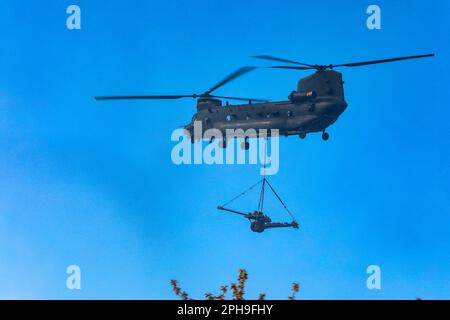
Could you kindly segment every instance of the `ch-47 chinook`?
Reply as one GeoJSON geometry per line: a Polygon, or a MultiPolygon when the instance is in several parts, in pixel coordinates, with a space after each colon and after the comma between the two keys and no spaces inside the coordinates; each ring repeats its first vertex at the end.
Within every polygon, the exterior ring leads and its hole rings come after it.
{"type": "Polygon", "coordinates": [[[339,67],[355,67],[411,59],[431,57],[435,54],[426,54],[394,58],[341,64],[315,65],[269,56],[254,56],[256,58],[292,64],[281,66],[272,66],[268,68],[303,70],[316,70],[313,74],[299,80],[297,90],[290,93],[287,101],[270,101],[257,99],[211,95],[214,91],[231,81],[256,68],[254,67],[244,67],[237,70],[203,93],[186,95],[154,95],[132,96],[108,96],[96,97],[97,100],[159,99],[171,99],[192,98],[197,99],[197,111],[192,118],[191,122],[183,127],[188,131],[193,142],[203,138],[203,133],[209,129],[217,129],[221,132],[223,139],[220,143],[221,147],[226,147],[227,139],[239,137],[245,139],[242,145],[243,150],[249,148],[248,138],[258,137],[263,128],[266,135],[273,129],[279,129],[279,135],[285,136],[296,135],[303,139],[308,133],[321,132],[323,140],[328,140],[329,135],[326,131],[328,127],[334,123],[345,110],[347,106],[344,96],[342,74],[333,70],[339,67]],[[201,123],[201,137],[194,137],[194,124],[197,121],[201,123]],[[227,100],[224,106],[221,99],[230,100],[246,101],[246,104],[230,105],[227,100]],[[232,137],[227,137],[227,129],[235,133],[232,137]]]}

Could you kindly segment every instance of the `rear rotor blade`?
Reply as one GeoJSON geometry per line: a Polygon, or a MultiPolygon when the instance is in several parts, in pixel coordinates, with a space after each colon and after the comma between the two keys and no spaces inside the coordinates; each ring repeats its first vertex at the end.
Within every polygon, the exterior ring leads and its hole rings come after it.
{"type": "Polygon", "coordinates": [[[285,69],[302,70],[306,70],[317,69],[314,67],[308,67],[292,66],[269,66],[268,68],[285,69]]]}
{"type": "MultiPolygon", "coordinates": [[[[282,62],[288,63],[301,65],[306,66],[311,68],[315,68],[315,66],[313,65],[308,64],[292,60],[289,60],[281,58],[271,56],[263,55],[260,55],[256,56],[252,56],[255,58],[267,60],[282,62]]],[[[299,69],[302,70],[304,69],[299,69]]]]}
{"type": "Polygon", "coordinates": [[[348,67],[352,67],[368,65],[375,64],[391,62],[403,60],[414,59],[420,58],[431,57],[435,56],[435,54],[427,54],[423,55],[418,55],[402,57],[386,59],[378,60],[365,61],[363,62],[349,63],[334,65],[331,66],[334,67],[339,67],[343,66],[348,67]]]}
{"type": "Polygon", "coordinates": [[[246,66],[247,67],[243,67],[235,71],[216,84],[216,85],[209,89],[206,93],[207,94],[211,93],[216,90],[220,87],[233,80],[255,69],[256,69],[256,67],[252,67],[246,66]]]}
{"type": "Polygon", "coordinates": [[[94,98],[97,100],[129,100],[133,99],[137,100],[142,99],[140,100],[153,99],[171,99],[190,98],[194,98],[198,96],[194,95],[143,95],[141,96],[99,96],[94,98]]]}

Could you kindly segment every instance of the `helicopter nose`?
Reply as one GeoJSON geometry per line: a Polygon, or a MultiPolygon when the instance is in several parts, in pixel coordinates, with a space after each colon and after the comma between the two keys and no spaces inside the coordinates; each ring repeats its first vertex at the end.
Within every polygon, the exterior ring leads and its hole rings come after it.
{"type": "Polygon", "coordinates": [[[348,102],[342,101],[341,105],[341,109],[340,113],[344,112],[346,109],[348,105],[347,103],[348,102]]]}
{"type": "Polygon", "coordinates": [[[347,105],[348,104],[344,101],[335,101],[333,102],[328,104],[326,108],[327,112],[325,112],[329,115],[338,116],[346,109],[347,105]]]}
{"type": "Polygon", "coordinates": [[[341,114],[346,108],[347,107],[347,103],[345,101],[342,101],[338,102],[335,106],[335,110],[337,114],[341,114]]]}

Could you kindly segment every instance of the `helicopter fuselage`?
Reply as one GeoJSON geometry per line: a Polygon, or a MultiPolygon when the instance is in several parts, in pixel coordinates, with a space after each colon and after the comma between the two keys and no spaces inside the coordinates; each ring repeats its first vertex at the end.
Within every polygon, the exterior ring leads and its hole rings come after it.
{"type": "Polygon", "coordinates": [[[330,70],[326,71],[319,71],[299,81],[297,91],[293,91],[289,96],[287,101],[241,104],[243,105],[228,105],[222,106],[221,100],[209,98],[199,99],[197,105],[197,112],[193,117],[192,122],[185,127],[194,138],[193,141],[198,140],[203,137],[194,137],[194,125],[196,121],[201,121],[202,133],[209,129],[216,129],[220,131],[223,137],[229,138],[229,132],[233,132],[234,137],[259,137],[262,129],[265,134],[270,134],[271,130],[277,129],[280,136],[299,135],[304,138],[308,132],[323,132],[338,119],[345,110],[347,106],[343,93],[343,81],[340,73],[330,70]]]}
{"type": "MultiPolygon", "coordinates": [[[[314,132],[323,132],[338,119],[347,106],[347,102],[331,97],[319,97],[313,102],[295,103],[288,101],[240,105],[234,105],[222,107],[214,107],[199,111],[193,116],[193,121],[201,121],[203,131],[210,129],[219,129],[224,137],[228,130],[234,130],[241,129],[252,138],[252,128],[258,135],[261,130],[271,130],[275,129],[279,130],[279,134],[284,136],[303,134],[314,132]]],[[[191,122],[186,128],[192,130],[194,122],[191,122]]]]}

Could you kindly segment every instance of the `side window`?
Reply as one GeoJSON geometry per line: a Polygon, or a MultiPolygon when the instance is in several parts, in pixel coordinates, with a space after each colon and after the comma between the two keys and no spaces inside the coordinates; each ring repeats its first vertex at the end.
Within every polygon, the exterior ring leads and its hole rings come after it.
{"type": "Polygon", "coordinates": [[[237,119],[237,116],[232,114],[228,114],[226,117],[226,121],[229,122],[237,119]]]}

